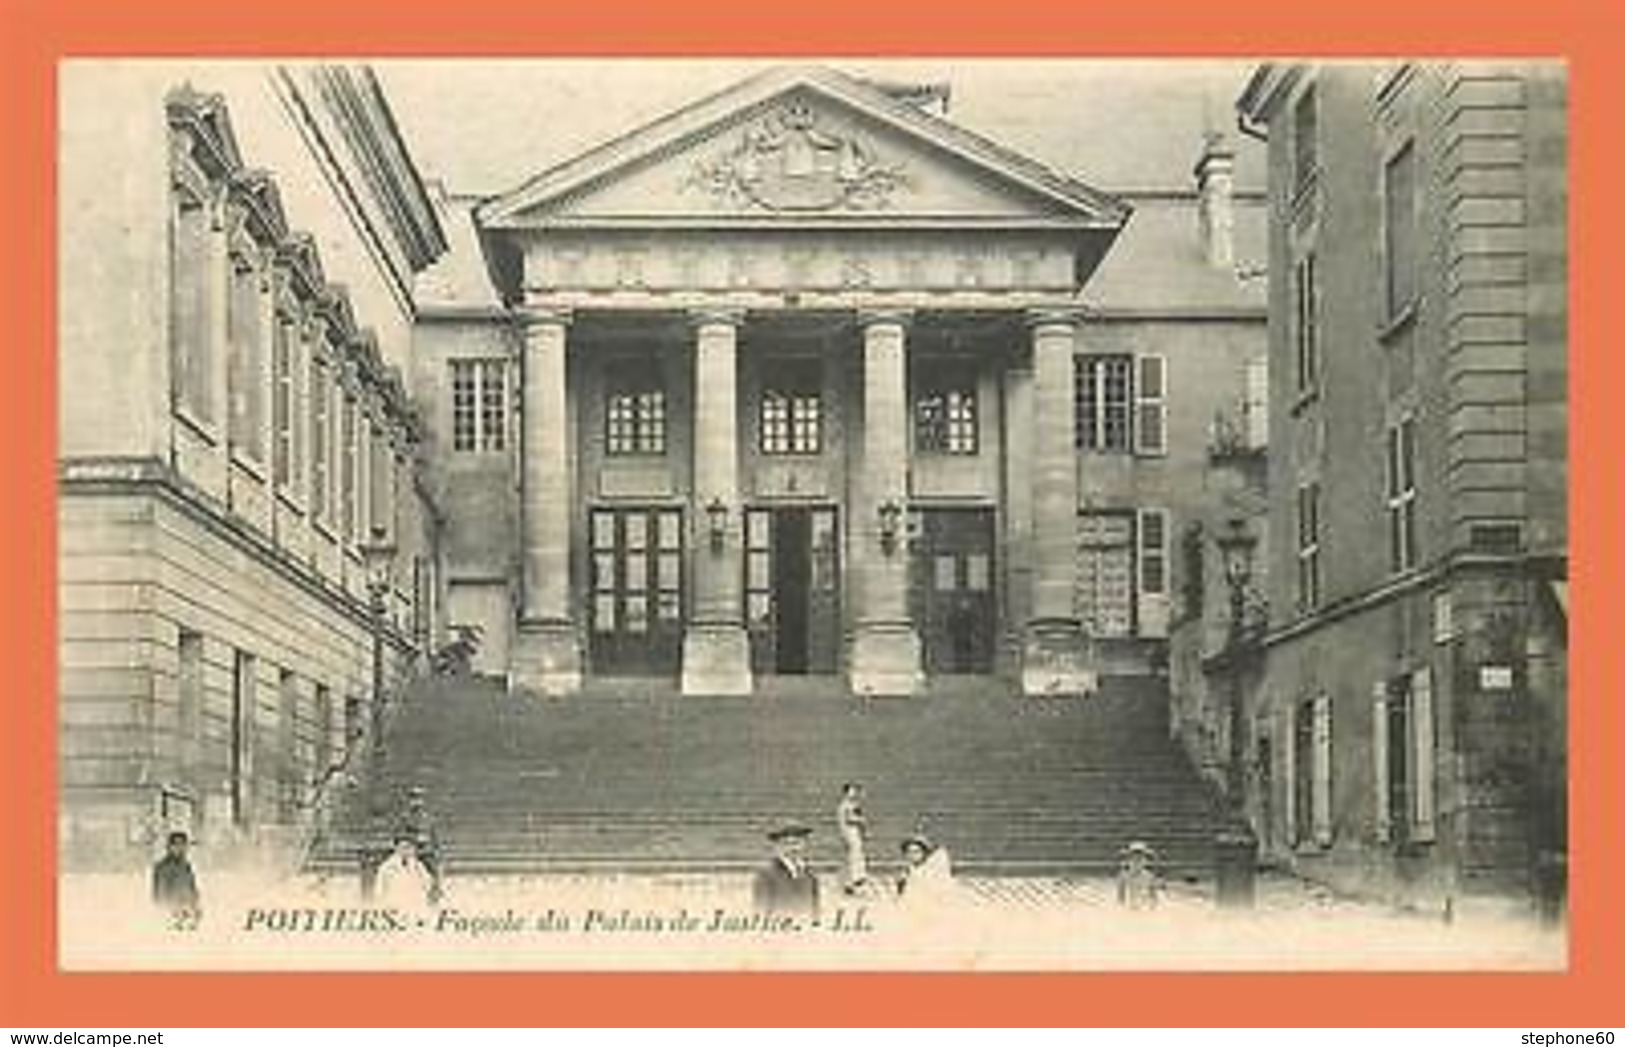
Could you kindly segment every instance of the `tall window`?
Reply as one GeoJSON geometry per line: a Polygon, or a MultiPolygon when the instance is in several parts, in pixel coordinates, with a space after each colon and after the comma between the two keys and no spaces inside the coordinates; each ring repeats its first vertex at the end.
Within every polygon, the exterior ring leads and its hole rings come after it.
{"type": "Polygon", "coordinates": [[[183,628],[179,630],[177,647],[178,671],[177,677],[179,730],[182,766],[189,767],[195,762],[203,717],[204,695],[204,653],[203,638],[200,633],[183,628]]]}
{"type": "Polygon", "coordinates": [[[1320,486],[1318,482],[1310,482],[1297,487],[1297,606],[1300,611],[1307,612],[1318,608],[1320,600],[1320,486]]]}
{"type": "Polygon", "coordinates": [[[1075,390],[1076,444],[1080,449],[1111,452],[1127,452],[1131,449],[1130,428],[1130,412],[1133,357],[1126,355],[1110,356],[1085,356],[1078,359],[1075,374],[1075,390]]]}
{"type": "Polygon", "coordinates": [[[1409,417],[1390,427],[1387,433],[1387,503],[1389,519],[1391,568],[1396,571],[1403,571],[1415,566],[1418,561],[1416,515],[1417,499],[1415,429],[1414,419],[1409,417]]]}
{"type": "MultiPolygon", "coordinates": [[[[605,424],[606,452],[611,455],[664,455],[667,448],[667,413],[666,394],[656,375],[624,373],[611,376],[606,405],[605,424]]],[[[645,364],[643,370],[648,371],[655,365],[645,364]]]]}
{"type": "Polygon", "coordinates": [[[1144,509],[1138,513],[1139,563],[1139,587],[1141,595],[1166,595],[1168,590],[1168,578],[1169,542],[1167,512],[1159,509],[1144,509]]]}
{"type": "Polygon", "coordinates": [[[1299,190],[1314,178],[1318,169],[1318,102],[1314,86],[1309,86],[1299,97],[1293,112],[1293,158],[1294,186],[1299,190]]]}
{"type": "Polygon", "coordinates": [[[310,387],[311,459],[311,513],[313,519],[326,521],[329,517],[330,473],[332,439],[331,418],[331,399],[332,393],[330,365],[326,359],[316,358],[312,360],[310,387]]]}
{"type": "Polygon", "coordinates": [[[1372,749],[1375,774],[1373,804],[1378,839],[1398,843],[1432,841],[1435,831],[1435,746],[1430,669],[1424,668],[1376,683],[1372,712],[1372,749]]]}
{"type": "Polygon", "coordinates": [[[1418,292],[1416,165],[1414,144],[1408,141],[1386,163],[1383,175],[1383,255],[1385,267],[1384,281],[1388,319],[1397,319],[1413,302],[1418,292]]]}
{"type": "Polygon", "coordinates": [[[815,365],[800,365],[793,363],[774,364],[761,396],[759,420],[759,449],[764,455],[815,455],[821,452],[822,413],[821,408],[821,370],[815,365]]]}
{"type": "Polygon", "coordinates": [[[235,253],[232,257],[227,308],[230,351],[229,379],[231,383],[229,433],[232,446],[252,461],[261,462],[264,458],[263,413],[264,390],[262,364],[262,306],[259,276],[248,260],[235,253]]]}
{"type": "Polygon", "coordinates": [[[915,399],[915,448],[921,454],[974,455],[978,453],[977,408],[975,385],[973,381],[940,383],[921,392],[915,399]]]}
{"type": "Polygon", "coordinates": [[[1314,253],[1308,253],[1294,266],[1294,316],[1297,390],[1304,392],[1317,388],[1319,381],[1319,346],[1318,342],[1319,300],[1316,260],[1314,253]]]}
{"type": "Polygon", "coordinates": [[[172,400],[174,406],[199,421],[210,424],[214,419],[212,387],[214,365],[210,337],[210,298],[209,294],[210,222],[206,208],[189,196],[177,197],[177,207],[172,216],[171,250],[172,400]]]}
{"type": "Polygon", "coordinates": [[[506,445],[507,394],[505,362],[499,359],[451,360],[453,450],[460,452],[492,452],[505,450],[506,445]]]}
{"type": "Polygon", "coordinates": [[[395,532],[392,498],[393,456],[386,432],[382,427],[374,426],[371,430],[371,438],[368,477],[369,482],[367,522],[369,534],[379,531],[388,536],[393,536],[395,532]]]}
{"type": "Polygon", "coordinates": [[[357,537],[359,524],[358,513],[358,483],[359,443],[358,405],[354,396],[347,393],[342,400],[340,463],[340,506],[342,535],[350,541],[357,537]]]}
{"type": "Polygon", "coordinates": [[[298,428],[296,422],[297,387],[295,346],[299,330],[292,319],[279,314],[273,330],[273,387],[274,477],[278,488],[287,488],[300,470],[298,428]]]}
{"type": "Polygon", "coordinates": [[[1292,789],[1293,839],[1297,845],[1329,846],[1332,842],[1331,743],[1332,718],[1330,698],[1326,695],[1317,695],[1298,704],[1294,712],[1292,789]]]}

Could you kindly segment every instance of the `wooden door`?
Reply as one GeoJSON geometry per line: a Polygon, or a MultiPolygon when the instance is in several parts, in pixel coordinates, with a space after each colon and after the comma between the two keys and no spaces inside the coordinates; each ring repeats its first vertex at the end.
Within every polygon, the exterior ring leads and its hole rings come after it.
{"type": "Polygon", "coordinates": [[[591,558],[590,649],[593,671],[608,675],[659,675],[676,672],[680,661],[683,626],[683,512],[674,508],[593,509],[590,520],[591,558]]]}

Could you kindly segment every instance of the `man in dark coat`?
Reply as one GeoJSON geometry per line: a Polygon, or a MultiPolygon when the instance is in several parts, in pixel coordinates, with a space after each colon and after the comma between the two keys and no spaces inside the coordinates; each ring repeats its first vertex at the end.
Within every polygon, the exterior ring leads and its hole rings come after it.
{"type": "Polygon", "coordinates": [[[767,834],[774,847],[774,857],[756,876],[753,885],[753,902],[758,912],[803,916],[816,918],[819,911],[819,880],[808,866],[805,855],[807,842],[812,830],[803,824],[791,822],[780,825],[767,834]]]}
{"type": "Polygon", "coordinates": [[[192,866],[187,858],[188,836],[183,830],[168,833],[165,855],[155,863],[152,872],[152,896],[155,904],[170,915],[177,926],[194,925],[200,915],[200,896],[192,866]]]}

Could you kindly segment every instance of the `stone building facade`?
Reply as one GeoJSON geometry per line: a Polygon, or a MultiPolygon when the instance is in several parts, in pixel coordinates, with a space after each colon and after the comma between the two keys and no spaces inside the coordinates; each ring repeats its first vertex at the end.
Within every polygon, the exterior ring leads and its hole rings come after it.
{"type": "Polygon", "coordinates": [[[404,673],[436,634],[436,514],[416,466],[424,429],[400,373],[410,351],[413,276],[443,251],[443,235],[376,79],[360,67],[69,61],[61,71],[59,550],[61,851],[66,868],[149,861],[162,831],[183,828],[202,840],[213,866],[288,841],[315,816],[323,781],[345,766],[373,725],[373,616],[361,550],[369,540],[396,548],[384,609],[388,675],[404,673]]]}
{"type": "Polygon", "coordinates": [[[941,675],[1000,676],[1031,694],[1084,694],[1102,674],[1161,672],[1180,574],[1171,545],[1202,500],[1212,420],[1260,397],[1264,342],[1263,286],[1244,272],[1262,261],[1262,198],[1235,189],[1233,148],[1210,138],[1185,188],[1106,194],[952,123],[945,92],[910,92],[825,69],[775,68],[547,170],[511,192],[487,199],[444,196],[450,254],[421,278],[413,387],[428,419],[429,488],[447,510],[443,546],[449,620],[481,629],[478,667],[537,693],[570,694],[599,677],[653,677],[693,694],[754,694],[779,676],[826,676],[857,695],[916,695],[941,675]]]}
{"type": "Polygon", "coordinates": [[[1566,847],[1566,83],[1561,67],[1495,63],[1263,65],[1238,101],[1243,127],[1268,138],[1270,213],[1270,347],[1268,621],[1261,680],[1247,707],[1247,801],[1265,853],[1314,879],[1425,905],[1458,905],[1478,896],[1557,891],[1566,847]]]}

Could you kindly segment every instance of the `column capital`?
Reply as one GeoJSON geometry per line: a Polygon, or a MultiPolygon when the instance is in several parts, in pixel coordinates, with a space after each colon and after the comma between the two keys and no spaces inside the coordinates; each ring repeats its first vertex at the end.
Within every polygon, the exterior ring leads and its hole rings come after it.
{"type": "Polygon", "coordinates": [[[1084,307],[1080,304],[1069,304],[1063,303],[1050,306],[1041,306],[1028,309],[1025,314],[1026,325],[1036,333],[1045,328],[1058,328],[1063,327],[1071,331],[1076,329],[1083,321],[1085,314],[1084,307]]]}
{"type": "Polygon", "coordinates": [[[569,327],[573,318],[573,312],[570,308],[539,305],[524,305],[513,310],[520,327],[526,330],[542,326],[558,326],[569,327]]]}
{"type": "Polygon", "coordinates": [[[856,315],[859,325],[865,329],[883,325],[893,325],[905,328],[913,322],[914,310],[904,307],[894,307],[876,306],[857,309],[856,315]]]}
{"type": "Polygon", "coordinates": [[[689,309],[687,313],[687,319],[690,326],[695,329],[708,326],[724,326],[737,329],[745,324],[746,310],[741,307],[719,305],[717,306],[700,306],[689,309]]]}

